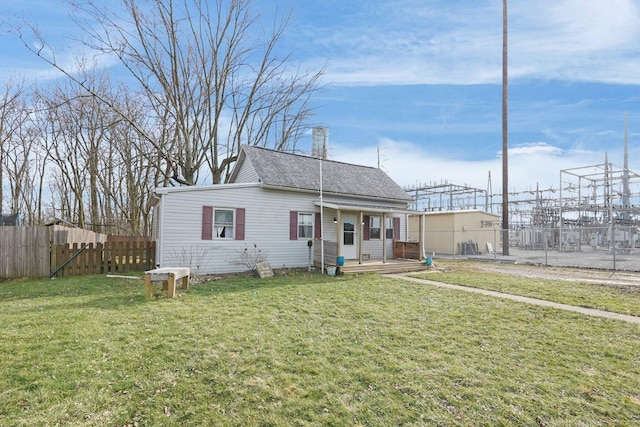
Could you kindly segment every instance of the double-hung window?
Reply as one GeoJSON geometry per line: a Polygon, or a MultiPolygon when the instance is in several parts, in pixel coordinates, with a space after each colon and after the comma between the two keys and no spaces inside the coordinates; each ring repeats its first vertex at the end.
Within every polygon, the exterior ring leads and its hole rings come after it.
{"type": "Polygon", "coordinates": [[[388,217],[386,218],[385,219],[385,228],[386,238],[389,239],[394,239],[394,218],[388,217]]]}
{"type": "Polygon", "coordinates": [[[312,213],[304,213],[298,212],[298,238],[306,238],[308,239],[313,238],[313,222],[314,218],[312,213]]]}
{"type": "Polygon", "coordinates": [[[378,216],[371,216],[370,219],[370,227],[369,231],[370,239],[380,239],[381,237],[381,218],[378,216]]]}
{"type": "Polygon", "coordinates": [[[301,212],[295,211],[290,211],[289,222],[289,240],[317,239],[321,238],[321,233],[320,214],[318,213],[301,212]]]}
{"type": "Polygon", "coordinates": [[[225,239],[234,240],[244,240],[245,232],[245,208],[219,208],[211,206],[203,206],[202,211],[202,240],[225,239]]]}
{"type": "Polygon", "coordinates": [[[234,210],[230,209],[220,209],[216,208],[214,211],[214,225],[213,223],[214,238],[225,239],[234,239],[234,210]]]}

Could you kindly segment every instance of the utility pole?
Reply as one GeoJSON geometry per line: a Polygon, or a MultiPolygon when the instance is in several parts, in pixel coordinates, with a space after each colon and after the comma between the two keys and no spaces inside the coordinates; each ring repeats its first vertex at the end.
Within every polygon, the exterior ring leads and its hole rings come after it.
{"type": "Polygon", "coordinates": [[[509,200],[508,177],[508,51],[507,47],[508,35],[507,4],[508,0],[503,0],[503,52],[502,75],[502,188],[502,235],[503,255],[509,256],[509,200]]]}

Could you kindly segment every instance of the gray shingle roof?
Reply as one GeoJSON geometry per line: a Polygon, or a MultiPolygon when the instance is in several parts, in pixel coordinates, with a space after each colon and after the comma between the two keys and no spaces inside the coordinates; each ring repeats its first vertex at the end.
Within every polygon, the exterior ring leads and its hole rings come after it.
{"type": "MultiPolygon", "coordinates": [[[[312,157],[267,149],[254,146],[243,146],[242,150],[246,157],[243,161],[249,161],[263,184],[265,185],[315,191],[319,191],[319,159],[312,157]]],[[[402,188],[380,169],[329,160],[322,160],[323,188],[323,193],[328,194],[332,193],[408,202],[412,200],[402,188]]]]}

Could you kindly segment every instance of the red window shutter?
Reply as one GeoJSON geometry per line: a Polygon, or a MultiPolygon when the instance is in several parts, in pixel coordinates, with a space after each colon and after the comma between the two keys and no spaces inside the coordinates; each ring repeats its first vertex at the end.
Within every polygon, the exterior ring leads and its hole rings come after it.
{"type": "Polygon", "coordinates": [[[245,240],[245,208],[237,208],[235,212],[236,217],[235,232],[235,240],[245,240]]]}
{"type": "Polygon", "coordinates": [[[213,207],[209,206],[202,206],[202,219],[201,236],[202,240],[212,240],[213,222],[213,207]]]}
{"type": "Polygon", "coordinates": [[[296,211],[290,211],[290,240],[297,240],[298,232],[298,212],[296,211]]]}
{"type": "Polygon", "coordinates": [[[393,218],[393,235],[394,240],[400,240],[400,218],[396,217],[397,218],[393,218]]]}
{"type": "Polygon", "coordinates": [[[315,239],[320,239],[322,238],[321,227],[321,215],[318,211],[315,214],[315,225],[314,235],[315,239]]]}
{"type": "Polygon", "coordinates": [[[363,240],[370,240],[370,216],[364,214],[363,219],[363,240]]]}

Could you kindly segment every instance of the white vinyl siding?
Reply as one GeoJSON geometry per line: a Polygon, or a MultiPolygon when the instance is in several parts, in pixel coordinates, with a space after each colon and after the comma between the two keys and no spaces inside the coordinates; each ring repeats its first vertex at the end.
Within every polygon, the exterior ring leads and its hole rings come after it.
{"type": "Polygon", "coordinates": [[[236,177],[234,182],[239,183],[254,183],[259,182],[259,178],[253,167],[247,159],[245,159],[237,173],[236,177]]]}
{"type": "Polygon", "coordinates": [[[308,254],[307,239],[289,240],[289,215],[291,210],[302,212],[314,212],[317,195],[264,189],[257,184],[225,184],[203,188],[195,188],[191,191],[178,189],[162,194],[163,222],[161,229],[162,237],[158,241],[158,265],[163,266],[181,266],[190,267],[199,274],[213,274],[243,271],[243,267],[231,263],[245,247],[253,248],[253,244],[267,256],[267,260],[273,268],[286,268],[305,267],[308,263],[308,254]],[[201,235],[202,205],[212,206],[216,209],[245,208],[244,240],[224,239],[202,240],[201,235]]]}
{"type": "MultiPolygon", "coordinates": [[[[318,194],[264,188],[258,183],[235,183],[200,187],[183,187],[158,189],[157,194],[161,197],[160,206],[157,260],[160,267],[171,266],[190,267],[194,274],[219,274],[243,271],[244,267],[232,263],[245,248],[256,248],[266,255],[267,260],[273,268],[287,268],[306,267],[308,263],[308,240],[315,238],[315,234],[318,194]],[[238,233],[240,228],[238,221],[243,220],[244,230],[244,240],[228,239],[202,239],[202,228],[203,206],[210,206],[216,209],[234,209],[234,234],[238,233]],[[290,216],[292,211],[303,213],[312,213],[312,237],[290,240],[290,216]],[[242,219],[238,213],[243,208],[242,219]]],[[[325,207],[324,218],[324,238],[328,245],[337,241],[336,225],[332,219],[338,216],[336,211],[325,207]]],[[[364,253],[370,253],[373,260],[381,256],[381,240],[370,242],[378,245],[369,248],[369,242],[364,242],[364,253]]],[[[331,197],[329,201],[353,203],[355,199],[331,197]]],[[[387,246],[387,257],[392,257],[392,247],[387,246]]],[[[402,234],[405,229],[405,219],[402,215],[402,234]]],[[[320,244],[314,240],[314,252],[320,244]]],[[[392,240],[387,238],[387,244],[392,245],[392,240]]]]}

